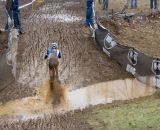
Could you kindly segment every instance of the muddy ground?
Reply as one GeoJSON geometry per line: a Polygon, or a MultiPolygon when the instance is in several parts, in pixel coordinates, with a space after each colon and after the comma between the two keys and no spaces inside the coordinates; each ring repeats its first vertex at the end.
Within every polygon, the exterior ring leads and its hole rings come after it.
{"type": "MultiPolygon", "coordinates": [[[[136,48],[137,49],[146,54],[153,57],[159,58],[160,56],[160,52],[159,50],[160,46],[159,41],[160,41],[159,37],[160,31],[160,12],[155,13],[156,11],[157,10],[152,11],[148,8],[150,7],[149,2],[143,0],[139,0],[141,1],[138,1],[138,9],[130,9],[130,6],[126,11],[128,12],[137,13],[132,19],[131,17],[130,23],[129,23],[122,18],[115,16],[114,16],[112,20],[106,20],[107,18],[108,17],[104,18],[104,14],[102,19],[101,17],[101,23],[115,35],[118,40],[121,44],[136,48]],[[151,11],[153,14],[152,16],[151,11]]],[[[110,3],[111,4],[110,9],[112,9],[116,11],[117,9],[122,10],[124,2],[120,1],[115,1],[110,3]],[[116,9],[114,8],[112,7],[116,7],[116,9]]],[[[110,11],[111,10],[107,11],[110,12],[110,11]]]]}
{"type": "Polygon", "coordinates": [[[22,120],[18,120],[22,118],[18,116],[18,118],[14,120],[9,120],[12,118],[3,117],[5,118],[0,118],[0,129],[5,130],[44,130],[48,129],[55,130],[65,130],[63,129],[70,130],[108,130],[112,129],[119,130],[131,130],[135,129],[148,130],[159,130],[159,105],[159,94],[153,96],[137,99],[130,101],[126,101],[120,102],[118,101],[107,105],[91,106],[82,111],[80,110],[71,111],[67,113],[59,114],[54,114],[46,115],[42,118],[40,117],[37,119],[31,119],[24,121],[26,119],[22,120]]]}
{"type": "MultiPolygon", "coordinates": [[[[9,100],[13,100],[19,98],[35,95],[36,91],[44,79],[48,77],[46,62],[43,58],[48,46],[52,41],[56,41],[59,43],[59,47],[62,53],[62,58],[60,61],[60,65],[59,69],[60,73],[60,80],[71,90],[97,83],[105,81],[123,78],[131,77],[130,75],[123,71],[121,69],[115,62],[110,59],[98,49],[91,37],[91,33],[89,29],[84,27],[85,13],[85,0],[75,0],[74,2],[71,0],[63,1],[65,0],[46,0],[44,4],[39,8],[35,10],[30,14],[27,14],[25,18],[23,16],[22,19],[22,24],[25,31],[24,35],[20,36],[18,51],[17,68],[17,77],[16,75],[17,82],[12,82],[12,84],[7,86],[4,90],[0,92],[0,102],[5,102],[9,100]],[[56,15],[57,19],[54,19],[56,15]]],[[[4,118],[1,118],[0,122],[0,128],[8,130],[9,129],[28,129],[28,125],[30,130],[33,129],[47,129],[45,128],[56,130],[68,129],[71,130],[79,129],[81,130],[96,129],[97,126],[92,126],[87,119],[91,119],[92,117],[97,120],[101,127],[97,127],[97,129],[106,129],[108,124],[94,117],[98,111],[94,111],[97,107],[93,107],[88,109],[81,111],[80,110],[60,115],[48,115],[43,119],[33,120],[29,120],[25,122],[19,121],[17,123],[13,123],[13,121],[6,123],[8,119],[4,118]]],[[[132,45],[136,39],[138,44],[134,44],[134,46],[138,46],[138,49],[141,49],[148,54],[156,56],[158,55],[158,51],[156,54],[152,54],[158,47],[151,52],[149,48],[144,48],[142,37],[143,32],[141,24],[136,24],[138,31],[141,26],[141,32],[138,36],[135,29],[125,24],[126,25],[121,24],[122,28],[120,30],[121,33],[116,36],[125,43],[125,44],[132,45]],[[133,38],[134,35],[127,35],[133,32],[137,36],[133,38]],[[139,35],[141,34],[141,38],[139,35]]],[[[120,104],[115,103],[115,105],[108,106],[108,105],[99,107],[102,109],[106,109],[115,107],[120,104]]],[[[149,29],[153,29],[153,26],[147,26],[146,33],[148,28],[149,29]]],[[[149,45],[148,37],[147,37],[146,41],[149,45]]],[[[154,32],[150,30],[150,35],[154,32]]],[[[149,37],[153,39],[153,36],[149,37]]],[[[155,44],[157,43],[155,39],[155,44]]],[[[153,44],[152,48],[155,46],[153,44]]],[[[22,15],[24,15],[22,11],[22,15]]],[[[158,23],[155,25],[159,25],[158,23]]]]}
{"type": "Polygon", "coordinates": [[[60,61],[59,71],[62,82],[67,85],[70,89],[74,89],[87,86],[88,85],[100,82],[122,78],[130,77],[126,72],[122,71],[118,65],[99,50],[91,37],[91,33],[89,28],[84,28],[85,12],[85,1],[81,2],[77,0],[73,2],[71,1],[58,1],[46,1],[44,5],[36,11],[31,14],[27,19],[22,19],[22,23],[25,34],[20,37],[18,50],[17,63],[17,74],[16,78],[18,82],[7,87],[1,94],[1,101],[17,98],[18,96],[23,94],[28,93],[27,96],[33,94],[37,88],[47,76],[46,61],[43,59],[46,52],[47,48],[51,42],[56,41],[59,43],[59,47],[63,55],[60,61]],[[22,89],[27,91],[22,92],[18,89],[15,89],[17,85],[22,87],[22,89]],[[9,89],[13,88],[12,93],[16,95],[11,95],[9,89]],[[53,19],[52,15],[56,15],[57,19],[53,19]],[[60,17],[68,17],[65,19],[60,17]],[[70,21],[66,21],[67,19],[72,20],[70,21]]]}
{"type": "Polygon", "coordinates": [[[121,44],[136,48],[137,49],[142,52],[150,56],[158,58],[160,57],[159,47],[160,49],[159,39],[160,41],[159,37],[160,31],[159,27],[160,21],[159,16],[158,18],[152,19],[149,18],[150,20],[139,22],[136,23],[136,21],[133,25],[129,25],[126,21],[126,23],[122,23],[125,21],[121,20],[114,21],[113,20],[112,25],[113,23],[115,27],[109,25],[111,25],[110,20],[109,22],[105,22],[107,21],[103,19],[102,22],[105,26],[107,28],[113,33],[121,44]]]}

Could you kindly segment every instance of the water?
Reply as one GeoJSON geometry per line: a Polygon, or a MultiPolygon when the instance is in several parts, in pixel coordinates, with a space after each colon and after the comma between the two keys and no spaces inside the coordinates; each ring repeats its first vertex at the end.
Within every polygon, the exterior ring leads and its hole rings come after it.
{"type": "Polygon", "coordinates": [[[59,22],[63,22],[67,23],[72,22],[80,21],[83,19],[81,17],[73,16],[69,14],[58,14],[54,15],[48,14],[43,14],[39,16],[37,16],[38,21],[41,17],[41,19],[46,19],[52,21],[59,22]]]}
{"type": "Polygon", "coordinates": [[[13,116],[22,116],[26,118],[32,118],[38,116],[42,116],[45,114],[56,113],[60,113],[76,109],[83,109],[92,105],[111,103],[116,100],[130,100],[130,99],[152,95],[156,90],[155,88],[147,86],[147,85],[141,83],[135,79],[127,79],[123,80],[118,80],[107,82],[100,83],[96,84],[83,88],[68,92],[65,86],[61,86],[60,84],[56,83],[56,89],[55,87],[53,92],[50,88],[50,84],[47,80],[38,91],[36,96],[35,97],[31,97],[25,98],[19,100],[11,101],[5,104],[0,106],[0,116],[4,115],[13,116]],[[59,101],[58,104],[53,104],[53,100],[58,101],[59,101]],[[59,95],[60,96],[55,96],[55,95],[59,95]]]}
{"type": "Polygon", "coordinates": [[[72,9],[73,3],[75,7],[75,4],[79,5],[79,2],[65,2],[63,5],[59,4],[58,3],[53,5],[47,4],[44,5],[40,10],[41,13],[38,15],[36,17],[37,23],[40,20],[46,20],[50,22],[52,21],[53,22],[63,22],[65,23],[78,22],[82,20],[82,17],[78,16],[76,16],[78,15],[72,12],[67,12],[69,11],[65,8],[71,7],[72,9]],[[54,15],[53,13],[54,10],[54,15]]]}
{"type": "Polygon", "coordinates": [[[90,105],[95,105],[102,104],[111,103],[116,100],[128,100],[140,97],[149,96],[147,95],[152,95],[156,90],[155,88],[148,86],[140,82],[135,79],[127,79],[123,80],[118,80],[107,82],[96,84],[89,86],[85,88],[79,89],[68,93],[68,97],[70,105],[70,109],[83,109],[89,106],[90,105]]]}

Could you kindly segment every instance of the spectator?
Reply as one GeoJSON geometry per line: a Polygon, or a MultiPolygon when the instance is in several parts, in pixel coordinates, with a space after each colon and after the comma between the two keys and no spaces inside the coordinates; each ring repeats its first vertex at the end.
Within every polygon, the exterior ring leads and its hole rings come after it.
{"type": "Polygon", "coordinates": [[[107,10],[108,8],[109,0],[103,0],[103,10],[107,10]]]}
{"type": "Polygon", "coordinates": [[[137,7],[137,0],[131,0],[131,7],[132,9],[136,9],[137,7]]]}
{"type": "MultiPolygon", "coordinates": [[[[8,14],[12,21],[13,19],[14,23],[14,27],[19,30],[19,33],[22,34],[23,32],[22,31],[20,17],[19,2],[19,0],[6,0],[6,9],[8,13],[8,14]]],[[[5,28],[7,31],[9,28],[9,24],[8,22],[5,28]]]]}
{"type": "Polygon", "coordinates": [[[150,8],[153,9],[157,9],[158,8],[157,4],[157,0],[150,0],[150,8]]]}
{"type": "Polygon", "coordinates": [[[93,26],[94,26],[95,21],[94,18],[94,12],[93,3],[94,5],[93,0],[87,0],[87,5],[86,14],[86,18],[85,25],[86,27],[93,26]]]}

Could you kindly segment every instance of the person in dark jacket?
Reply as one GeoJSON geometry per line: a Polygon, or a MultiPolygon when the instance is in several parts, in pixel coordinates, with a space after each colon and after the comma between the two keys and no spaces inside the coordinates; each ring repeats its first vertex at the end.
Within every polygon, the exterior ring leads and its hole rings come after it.
{"type": "Polygon", "coordinates": [[[153,9],[157,9],[158,8],[157,1],[158,0],[150,0],[150,8],[153,9]]]}

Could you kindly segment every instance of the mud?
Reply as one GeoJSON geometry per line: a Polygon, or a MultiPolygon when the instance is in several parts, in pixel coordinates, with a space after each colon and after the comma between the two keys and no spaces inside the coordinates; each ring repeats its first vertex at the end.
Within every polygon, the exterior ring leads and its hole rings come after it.
{"type": "Polygon", "coordinates": [[[101,83],[90,86],[72,91],[68,92],[66,87],[61,85],[57,80],[52,81],[55,83],[51,84],[50,85],[50,81],[45,81],[41,88],[38,91],[37,96],[33,97],[24,98],[20,100],[11,101],[5,104],[0,106],[0,116],[12,116],[10,117],[21,116],[23,120],[24,119],[35,118],[40,116],[44,117],[44,114],[57,113],[61,113],[77,109],[83,109],[90,106],[90,105],[94,105],[110,103],[117,100],[130,100],[136,98],[147,96],[154,94],[156,92],[156,88],[150,87],[139,82],[135,79],[126,79],[124,80],[118,80],[101,83]]]}
{"type": "Polygon", "coordinates": [[[7,46],[8,38],[8,33],[0,30],[0,52],[1,54],[3,50],[4,52],[8,47],[7,48],[8,44],[7,46]]]}
{"type": "Polygon", "coordinates": [[[59,73],[62,83],[67,85],[70,89],[74,89],[87,86],[88,85],[115,79],[131,77],[131,76],[121,70],[119,66],[113,61],[108,58],[99,50],[95,44],[93,39],[91,38],[91,34],[90,29],[84,27],[85,13],[85,1],[79,2],[81,1],[68,1],[65,3],[62,1],[46,1],[45,4],[33,11],[31,15],[27,15],[22,11],[22,26],[26,34],[20,36],[18,47],[17,57],[16,72],[16,78],[18,82],[15,83],[16,86],[12,85],[7,87],[5,92],[0,94],[2,95],[1,100],[3,101],[6,99],[15,99],[23,96],[20,89],[13,89],[11,88],[22,87],[21,90],[26,90],[24,95],[31,96],[34,94],[37,89],[42,83],[44,78],[48,77],[48,70],[46,66],[46,61],[44,60],[44,56],[50,43],[54,41],[58,41],[62,54],[62,58],[60,61],[59,73]],[[51,16],[55,15],[59,18],[59,14],[63,14],[67,17],[68,23],[63,22],[63,19],[53,19],[48,18],[48,15],[51,16]],[[12,89],[12,93],[17,94],[13,96],[7,95],[5,93],[10,91],[8,90],[12,89]],[[80,18],[76,21],[72,21],[74,17],[80,18]],[[72,7],[74,3],[74,8],[72,7]],[[28,17],[23,17],[25,15],[28,17]]]}
{"type": "Polygon", "coordinates": [[[0,2],[0,12],[1,10],[0,19],[0,29],[4,29],[7,19],[5,11],[3,2],[1,0],[0,2]]]}
{"type": "MultiPolygon", "coordinates": [[[[83,109],[92,105],[111,103],[115,100],[123,100],[136,98],[153,94],[155,91],[155,89],[145,85],[141,83],[134,79],[126,79],[124,80],[120,80],[97,84],[83,88],[73,91],[67,93],[66,96],[63,96],[63,100],[57,104],[53,104],[54,97],[55,93],[51,89],[49,81],[46,81],[38,91],[37,96],[33,97],[24,98],[20,100],[11,101],[3,105],[0,105],[0,129],[10,129],[10,124],[12,124],[12,129],[19,129],[17,128],[23,129],[28,126],[30,130],[31,129],[37,129],[40,127],[46,129],[46,128],[59,129],[88,129],[90,128],[89,124],[85,122],[89,117],[89,113],[93,107],[82,111],[77,110],[73,112],[68,112],[66,111],[78,109],[83,109]],[[86,113],[85,115],[84,117],[84,113],[86,113]],[[57,125],[57,121],[59,122],[57,125]]],[[[56,90],[57,93],[65,94],[67,89],[56,83],[56,88],[61,88],[60,92],[56,90]]],[[[59,97],[57,97],[56,102],[59,97]]]]}
{"type": "MultiPolygon", "coordinates": [[[[25,31],[24,35],[20,36],[19,43],[18,47],[16,76],[19,86],[28,86],[27,90],[33,90],[33,92],[31,91],[28,93],[33,93],[42,83],[44,78],[48,76],[48,70],[46,67],[46,62],[44,59],[44,55],[46,52],[47,48],[51,42],[55,41],[59,42],[59,46],[62,53],[62,58],[60,61],[59,74],[63,84],[67,84],[70,89],[74,89],[87,86],[87,85],[105,81],[107,80],[111,80],[130,77],[127,73],[123,72],[118,65],[111,60],[106,57],[97,47],[94,43],[94,41],[91,37],[91,33],[89,29],[84,27],[85,11],[85,1],[76,1],[74,2],[68,1],[65,3],[62,1],[46,1],[44,5],[39,9],[35,10],[27,19],[22,19],[23,26],[25,31]],[[69,19],[69,22],[65,23],[56,19],[52,19],[48,18],[48,15],[51,16],[55,15],[59,17],[59,14],[64,14],[67,16],[67,20],[69,19]],[[76,17],[81,18],[77,21],[73,21],[72,18],[76,17]],[[74,3],[74,9],[72,7],[74,3]],[[69,17],[68,16],[73,16],[69,17]]],[[[15,99],[14,97],[11,98],[15,99]]],[[[23,11],[22,14],[23,17],[23,11]]]]}
{"type": "Polygon", "coordinates": [[[4,51],[0,53],[0,68],[1,72],[0,73],[0,91],[4,90],[6,86],[7,86],[14,82],[14,78],[12,74],[12,67],[7,64],[5,52],[4,51]],[[8,80],[8,82],[5,81],[8,80]]]}
{"type": "Polygon", "coordinates": [[[22,116],[23,118],[21,119],[34,118],[39,116],[43,116],[45,114],[54,113],[63,112],[62,109],[65,110],[67,110],[67,103],[66,92],[66,88],[62,86],[54,80],[53,86],[51,86],[50,81],[45,81],[38,91],[37,95],[33,97],[30,97],[24,98],[20,100],[11,101],[5,104],[0,106],[0,116],[9,116],[13,117],[18,116],[22,116]],[[64,106],[66,107],[63,107],[64,106]]]}
{"type": "MultiPolygon", "coordinates": [[[[104,15],[99,15],[101,23],[114,34],[118,41],[124,45],[126,45],[132,47],[133,47],[150,56],[159,58],[160,56],[160,54],[158,50],[160,47],[159,42],[159,38],[158,36],[160,32],[158,31],[160,30],[159,27],[160,20],[159,15],[160,15],[159,11],[155,10],[153,12],[150,10],[149,9],[149,1],[140,0],[138,3],[138,9],[132,9],[128,8],[126,11],[130,13],[135,13],[136,15],[132,17],[129,23],[126,21],[121,17],[121,18],[116,15],[111,19],[109,20],[107,20],[107,16],[103,11],[102,9],[96,10],[103,14],[104,15]]],[[[121,0],[119,2],[117,1],[113,1],[109,4],[111,5],[109,10],[107,14],[111,13],[111,10],[114,6],[114,11],[116,12],[118,8],[119,10],[120,13],[120,6],[121,8],[124,2],[121,1],[121,0]]],[[[96,7],[99,8],[99,6],[96,7]]]]}
{"type": "MultiPolygon", "coordinates": [[[[107,58],[97,47],[91,37],[91,33],[88,28],[84,28],[85,10],[85,1],[80,1],[78,0],[74,1],[53,0],[55,1],[47,0],[41,8],[36,10],[30,15],[26,19],[22,19],[23,26],[26,33],[20,37],[18,49],[17,70],[16,76],[18,81],[7,87],[4,91],[0,92],[0,101],[4,102],[12,99],[12,101],[1,107],[1,109],[5,114],[1,115],[8,115],[17,116],[18,118],[15,122],[10,118],[5,117],[0,119],[0,129],[28,129],[28,125],[30,130],[35,129],[67,129],[71,130],[80,129],[93,129],[85,122],[89,115],[88,113],[92,109],[79,110],[61,115],[53,113],[53,104],[50,103],[54,101],[53,94],[47,84],[40,87],[45,78],[48,78],[48,70],[45,59],[43,59],[46,52],[47,48],[52,41],[58,41],[60,45],[60,49],[62,53],[62,57],[59,70],[60,74],[60,79],[62,80],[62,84],[66,84],[69,90],[86,87],[87,88],[69,92],[71,96],[68,95],[69,99],[75,99],[73,97],[80,98],[80,94],[84,94],[82,99],[86,99],[85,102],[79,102],[79,104],[74,100],[69,100],[73,103],[69,104],[71,108],[83,108],[97,104],[110,102],[115,99],[125,100],[125,96],[130,99],[134,97],[144,96],[152,94],[155,90],[139,83],[134,81],[126,80],[123,82],[119,81],[117,86],[115,82],[110,82],[111,86],[106,83],[102,83],[110,80],[127,78],[131,76],[121,70],[121,68],[113,61],[107,58]],[[66,18],[61,18],[59,14],[66,14],[68,22],[64,22],[66,18]],[[27,96],[31,97],[21,99],[14,101],[14,99],[22,98],[27,96]],[[17,120],[19,119],[23,119],[26,120],[25,122],[17,120]],[[53,19],[52,16],[57,16],[57,19],[53,19]],[[79,20],[73,21],[73,17],[79,20]],[[25,119],[32,118],[30,117],[37,118],[27,120],[25,119]],[[108,94],[101,91],[108,91],[108,94]],[[95,97],[100,97],[95,101],[95,97]],[[37,89],[38,95],[35,95],[37,89]],[[93,86],[85,87],[92,84],[93,86]],[[137,87],[133,87],[135,83],[137,87]],[[119,90],[124,89],[124,92],[119,90]],[[138,89],[144,90],[142,92],[138,89]],[[44,115],[45,112],[48,115],[44,115]],[[129,84],[130,87],[126,86],[129,84]]],[[[54,98],[64,97],[61,99],[67,99],[65,95],[66,87],[59,87],[58,91],[63,93],[54,98]]],[[[54,110],[62,113],[69,107],[64,107],[63,103],[61,107],[56,106],[54,110]]],[[[61,100],[58,102],[65,102],[65,100],[61,100]]]]}
{"type": "MultiPolygon", "coordinates": [[[[18,130],[28,129],[32,130],[39,129],[45,130],[47,129],[58,130],[74,130],[78,129],[85,130],[91,129],[91,128],[87,122],[85,122],[85,120],[88,116],[87,114],[85,117],[81,115],[85,113],[81,111],[76,111],[78,112],[72,112],[61,115],[52,114],[48,115],[45,115],[44,118],[39,118],[35,120],[36,119],[30,119],[25,121],[23,120],[15,120],[15,121],[8,119],[4,120],[1,117],[0,122],[0,128],[3,130],[9,130],[7,129],[18,130]],[[78,120],[81,118],[83,120],[78,120]],[[76,116],[73,115],[76,114],[76,116]]],[[[19,119],[21,118],[20,116],[19,119]]]]}

